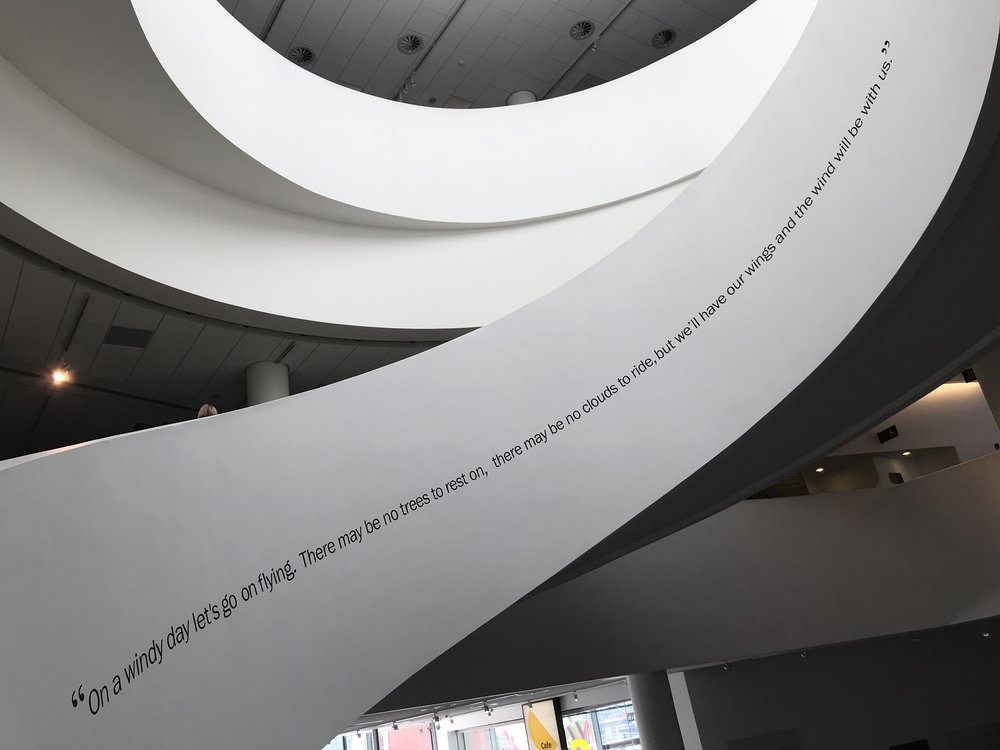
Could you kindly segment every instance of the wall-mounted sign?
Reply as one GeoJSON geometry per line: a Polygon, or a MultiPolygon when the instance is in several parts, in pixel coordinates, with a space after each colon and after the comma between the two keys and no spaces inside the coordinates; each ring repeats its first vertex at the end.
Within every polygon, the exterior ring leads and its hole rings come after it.
{"type": "Polygon", "coordinates": [[[553,700],[522,705],[525,726],[528,737],[530,750],[564,750],[559,740],[558,718],[553,700]]]}

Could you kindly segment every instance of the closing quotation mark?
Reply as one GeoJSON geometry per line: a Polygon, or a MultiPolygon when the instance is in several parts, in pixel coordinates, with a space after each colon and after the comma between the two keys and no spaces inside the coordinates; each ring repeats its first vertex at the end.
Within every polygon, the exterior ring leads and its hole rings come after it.
{"type": "Polygon", "coordinates": [[[85,696],[81,684],[78,689],[73,692],[71,700],[73,707],[77,707],[81,703],[85,702],[85,696]]]}
{"type": "Polygon", "coordinates": [[[890,46],[890,43],[887,39],[884,43],[882,50],[881,50],[883,54],[887,54],[887,52],[890,46]]]}

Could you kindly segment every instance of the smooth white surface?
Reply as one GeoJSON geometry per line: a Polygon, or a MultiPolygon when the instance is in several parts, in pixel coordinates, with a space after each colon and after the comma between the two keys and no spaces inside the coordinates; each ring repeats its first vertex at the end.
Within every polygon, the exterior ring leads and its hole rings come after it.
{"type": "Polygon", "coordinates": [[[459,111],[406,105],[365,95],[309,74],[270,50],[239,24],[219,4],[200,0],[132,0],[138,19],[162,67],[191,104],[213,127],[253,158],[294,183],[333,200],[381,213],[431,221],[467,223],[505,222],[556,215],[610,203],[653,190],[694,173],[711,161],[732,138],[760,101],[787,60],[815,6],[814,0],[760,0],[707,37],[633,74],[580,93],[523,106],[459,111]]]}
{"type": "Polygon", "coordinates": [[[75,117],[0,58],[0,87],[8,104],[0,121],[0,200],[18,213],[74,245],[121,268],[188,293],[243,308],[296,319],[375,328],[414,329],[470,328],[486,324],[554,289],[622,244],[682,192],[690,180],[608,207],[540,222],[495,228],[441,231],[394,230],[334,223],[261,206],[193,181],[143,158],[75,117]]]}
{"type": "Polygon", "coordinates": [[[805,378],[854,327],[906,258],[952,182],[979,113],[995,51],[1000,10],[991,0],[968,3],[961,14],[944,14],[932,0],[880,3],[845,0],[821,4],[794,57],[740,135],[692,187],[620,249],[551,294],[479,331],[405,361],[329,387],[218,417],[104,441],[0,470],[0,726],[5,743],[18,748],[230,748],[319,747],[417,669],[518,599],[699,468],[761,418],[805,378]],[[95,717],[69,704],[73,689],[105,685],[144,644],[258,575],[478,466],[488,467],[489,475],[392,524],[240,609],[150,670],[95,717]],[[594,398],[726,290],[814,184],[883,64],[882,39],[892,39],[892,73],[847,161],[772,261],[724,303],[724,308],[664,360],[587,416],[501,469],[489,460],[594,398]]]}

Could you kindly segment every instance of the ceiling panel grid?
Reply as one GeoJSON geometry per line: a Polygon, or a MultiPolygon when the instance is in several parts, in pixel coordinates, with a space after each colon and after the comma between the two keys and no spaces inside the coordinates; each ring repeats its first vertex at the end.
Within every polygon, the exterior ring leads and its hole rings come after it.
{"type": "Polygon", "coordinates": [[[626,75],[678,50],[710,32],[750,4],[748,0],[241,0],[230,11],[250,30],[265,37],[267,44],[286,57],[292,48],[308,47],[315,55],[304,67],[321,77],[373,95],[428,106],[459,108],[501,106],[514,91],[530,90],[539,98],[560,96],[626,75]],[[420,35],[423,45],[414,55],[401,53],[396,43],[404,33],[420,35]],[[593,33],[583,39],[572,38],[569,29],[582,20],[593,24],[593,33]],[[654,36],[666,28],[674,33],[671,43],[661,49],[653,45],[654,36]]]}
{"type": "Polygon", "coordinates": [[[299,338],[207,320],[126,297],[73,276],[5,244],[0,247],[0,459],[193,418],[200,403],[212,403],[225,412],[245,406],[245,367],[260,361],[281,361],[290,368],[292,392],[299,392],[354,375],[423,350],[427,344],[389,344],[361,341],[334,341],[299,338]],[[51,379],[51,368],[67,366],[71,381],[58,387],[51,379]]]}

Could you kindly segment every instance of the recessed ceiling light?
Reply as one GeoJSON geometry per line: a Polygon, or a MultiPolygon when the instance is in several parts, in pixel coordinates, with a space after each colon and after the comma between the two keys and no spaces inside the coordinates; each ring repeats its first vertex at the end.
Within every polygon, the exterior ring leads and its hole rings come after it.
{"type": "Polygon", "coordinates": [[[824,472],[824,468],[823,467],[819,467],[815,469],[816,474],[817,473],[821,473],[824,472]]]}
{"type": "Polygon", "coordinates": [[[573,40],[583,40],[588,38],[594,33],[596,26],[594,22],[587,19],[581,19],[572,25],[569,30],[569,34],[573,40]]]}
{"type": "Polygon", "coordinates": [[[69,373],[67,369],[63,368],[58,368],[53,371],[51,376],[53,383],[60,385],[69,381],[69,373]]]}
{"type": "Polygon", "coordinates": [[[911,455],[911,451],[907,450],[908,451],[903,451],[902,454],[903,456],[907,456],[911,455]]]}
{"type": "Polygon", "coordinates": [[[301,67],[307,67],[315,60],[315,54],[313,50],[304,46],[298,46],[291,49],[288,53],[288,57],[292,62],[301,67]]]}
{"type": "Polygon", "coordinates": [[[651,44],[654,48],[661,49],[668,47],[676,38],[676,32],[672,29],[666,28],[657,32],[651,39],[651,44]]]}

